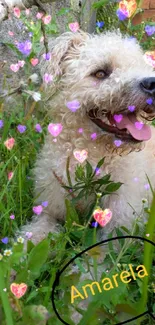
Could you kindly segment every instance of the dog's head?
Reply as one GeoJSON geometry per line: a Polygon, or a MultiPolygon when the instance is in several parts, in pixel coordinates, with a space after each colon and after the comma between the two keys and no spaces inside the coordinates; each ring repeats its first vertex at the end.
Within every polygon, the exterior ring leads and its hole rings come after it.
{"type": "Polygon", "coordinates": [[[58,79],[58,87],[63,95],[64,101],[64,106],[67,101],[79,100],[80,106],[77,113],[83,116],[87,115],[91,119],[90,123],[94,123],[105,132],[122,140],[122,142],[136,144],[151,139],[151,130],[149,124],[155,117],[155,71],[153,71],[153,67],[145,63],[144,54],[134,38],[124,37],[118,32],[109,32],[99,35],[90,35],[80,31],[76,33],[64,33],[48,46],[52,49],[52,58],[51,62],[44,65],[43,73],[48,72],[58,79]]]}

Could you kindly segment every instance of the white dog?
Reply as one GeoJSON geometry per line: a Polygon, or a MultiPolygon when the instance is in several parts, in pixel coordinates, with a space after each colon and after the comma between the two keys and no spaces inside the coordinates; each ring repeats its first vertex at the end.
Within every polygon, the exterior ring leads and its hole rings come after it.
{"type": "MultiPolygon", "coordinates": [[[[143,52],[134,39],[122,36],[119,32],[109,32],[99,35],[90,35],[80,31],[76,33],[67,32],[48,44],[52,57],[51,61],[42,61],[41,67],[42,75],[49,74],[53,76],[53,82],[44,85],[48,100],[48,107],[53,123],[59,123],[55,127],[60,135],[53,136],[53,125],[51,125],[51,133],[48,132],[44,145],[37,160],[35,169],[36,185],[36,194],[41,193],[38,202],[48,201],[48,206],[40,216],[34,218],[29,225],[24,226],[23,231],[31,231],[33,235],[32,239],[36,242],[40,240],[50,232],[56,231],[56,224],[65,217],[65,196],[69,194],[61,187],[62,183],[67,185],[66,166],[67,157],[70,157],[70,171],[73,184],[75,184],[74,176],[75,166],[80,163],[75,157],[76,150],[86,150],[88,154],[87,160],[95,167],[97,163],[102,157],[106,157],[105,162],[100,171],[100,178],[107,173],[111,173],[111,180],[124,183],[117,192],[101,200],[101,208],[109,208],[113,213],[113,218],[106,227],[106,232],[123,224],[130,229],[135,218],[134,209],[139,215],[142,207],[142,199],[147,196],[151,201],[151,192],[148,188],[146,174],[148,175],[153,186],[155,185],[155,131],[147,122],[155,117],[155,73],[152,67],[145,62],[143,52]]],[[[84,209],[94,197],[82,202],[84,209]]]]}

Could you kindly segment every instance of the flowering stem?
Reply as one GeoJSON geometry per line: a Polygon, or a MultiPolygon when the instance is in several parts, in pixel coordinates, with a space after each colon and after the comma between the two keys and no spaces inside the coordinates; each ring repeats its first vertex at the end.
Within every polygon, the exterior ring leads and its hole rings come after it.
{"type": "Polygon", "coordinates": [[[9,302],[8,296],[6,292],[4,290],[6,286],[5,287],[4,275],[2,269],[2,267],[0,267],[0,294],[1,298],[4,311],[6,319],[6,325],[14,325],[13,322],[12,314],[9,302]]]}

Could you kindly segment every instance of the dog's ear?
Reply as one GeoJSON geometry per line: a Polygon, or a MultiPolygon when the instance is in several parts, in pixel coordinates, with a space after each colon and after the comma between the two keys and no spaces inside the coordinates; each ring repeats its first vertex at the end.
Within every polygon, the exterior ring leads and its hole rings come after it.
{"type": "Polygon", "coordinates": [[[41,72],[42,76],[46,73],[50,74],[54,78],[61,75],[62,72],[61,67],[61,63],[68,57],[67,55],[70,51],[74,55],[71,55],[72,57],[78,55],[80,46],[84,44],[86,40],[89,36],[90,35],[82,31],[78,31],[77,33],[67,32],[63,34],[55,39],[50,41],[48,45],[49,47],[49,51],[51,54],[51,58],[49,61],[44,59],[41,60],[41,72]]]}

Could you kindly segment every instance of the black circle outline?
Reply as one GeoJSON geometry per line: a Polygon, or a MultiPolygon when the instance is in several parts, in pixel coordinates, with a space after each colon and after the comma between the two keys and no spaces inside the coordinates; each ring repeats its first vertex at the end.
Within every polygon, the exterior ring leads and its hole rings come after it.
{"type": "MultiPolygon", "coordinates": [[[[56,273],[56,277],[53,284],[52,289],[51,297],[53,308],[54,311],[57,317],[62,323],[66,325],[70,325],[70,324],[64,321],[59,314],[56,308],[54,299],[55,289],[59,282],[59,279],[61,275],[68,266],[77,258],[89,250],[95,247],[111,241],[114,240],[123,239],[127,239],[129,238],[134,239],[138,239],[144,241],[145,241],[151,244],[155,247],[155,243],[151,241],[146,238],[138,236],[117,236],[119,237],[115,237],[108,239],[102,241],[90,246],[75,256],[63,267],[61,271],[59,271],[56,273]]],[[[115,325],[121,325],[126,324],[143,316],[147,314],[151,316],[151,318],[155,320],[155,317],[149,310],[131,319],[120,323],[114,324],[115,325]]]]}

